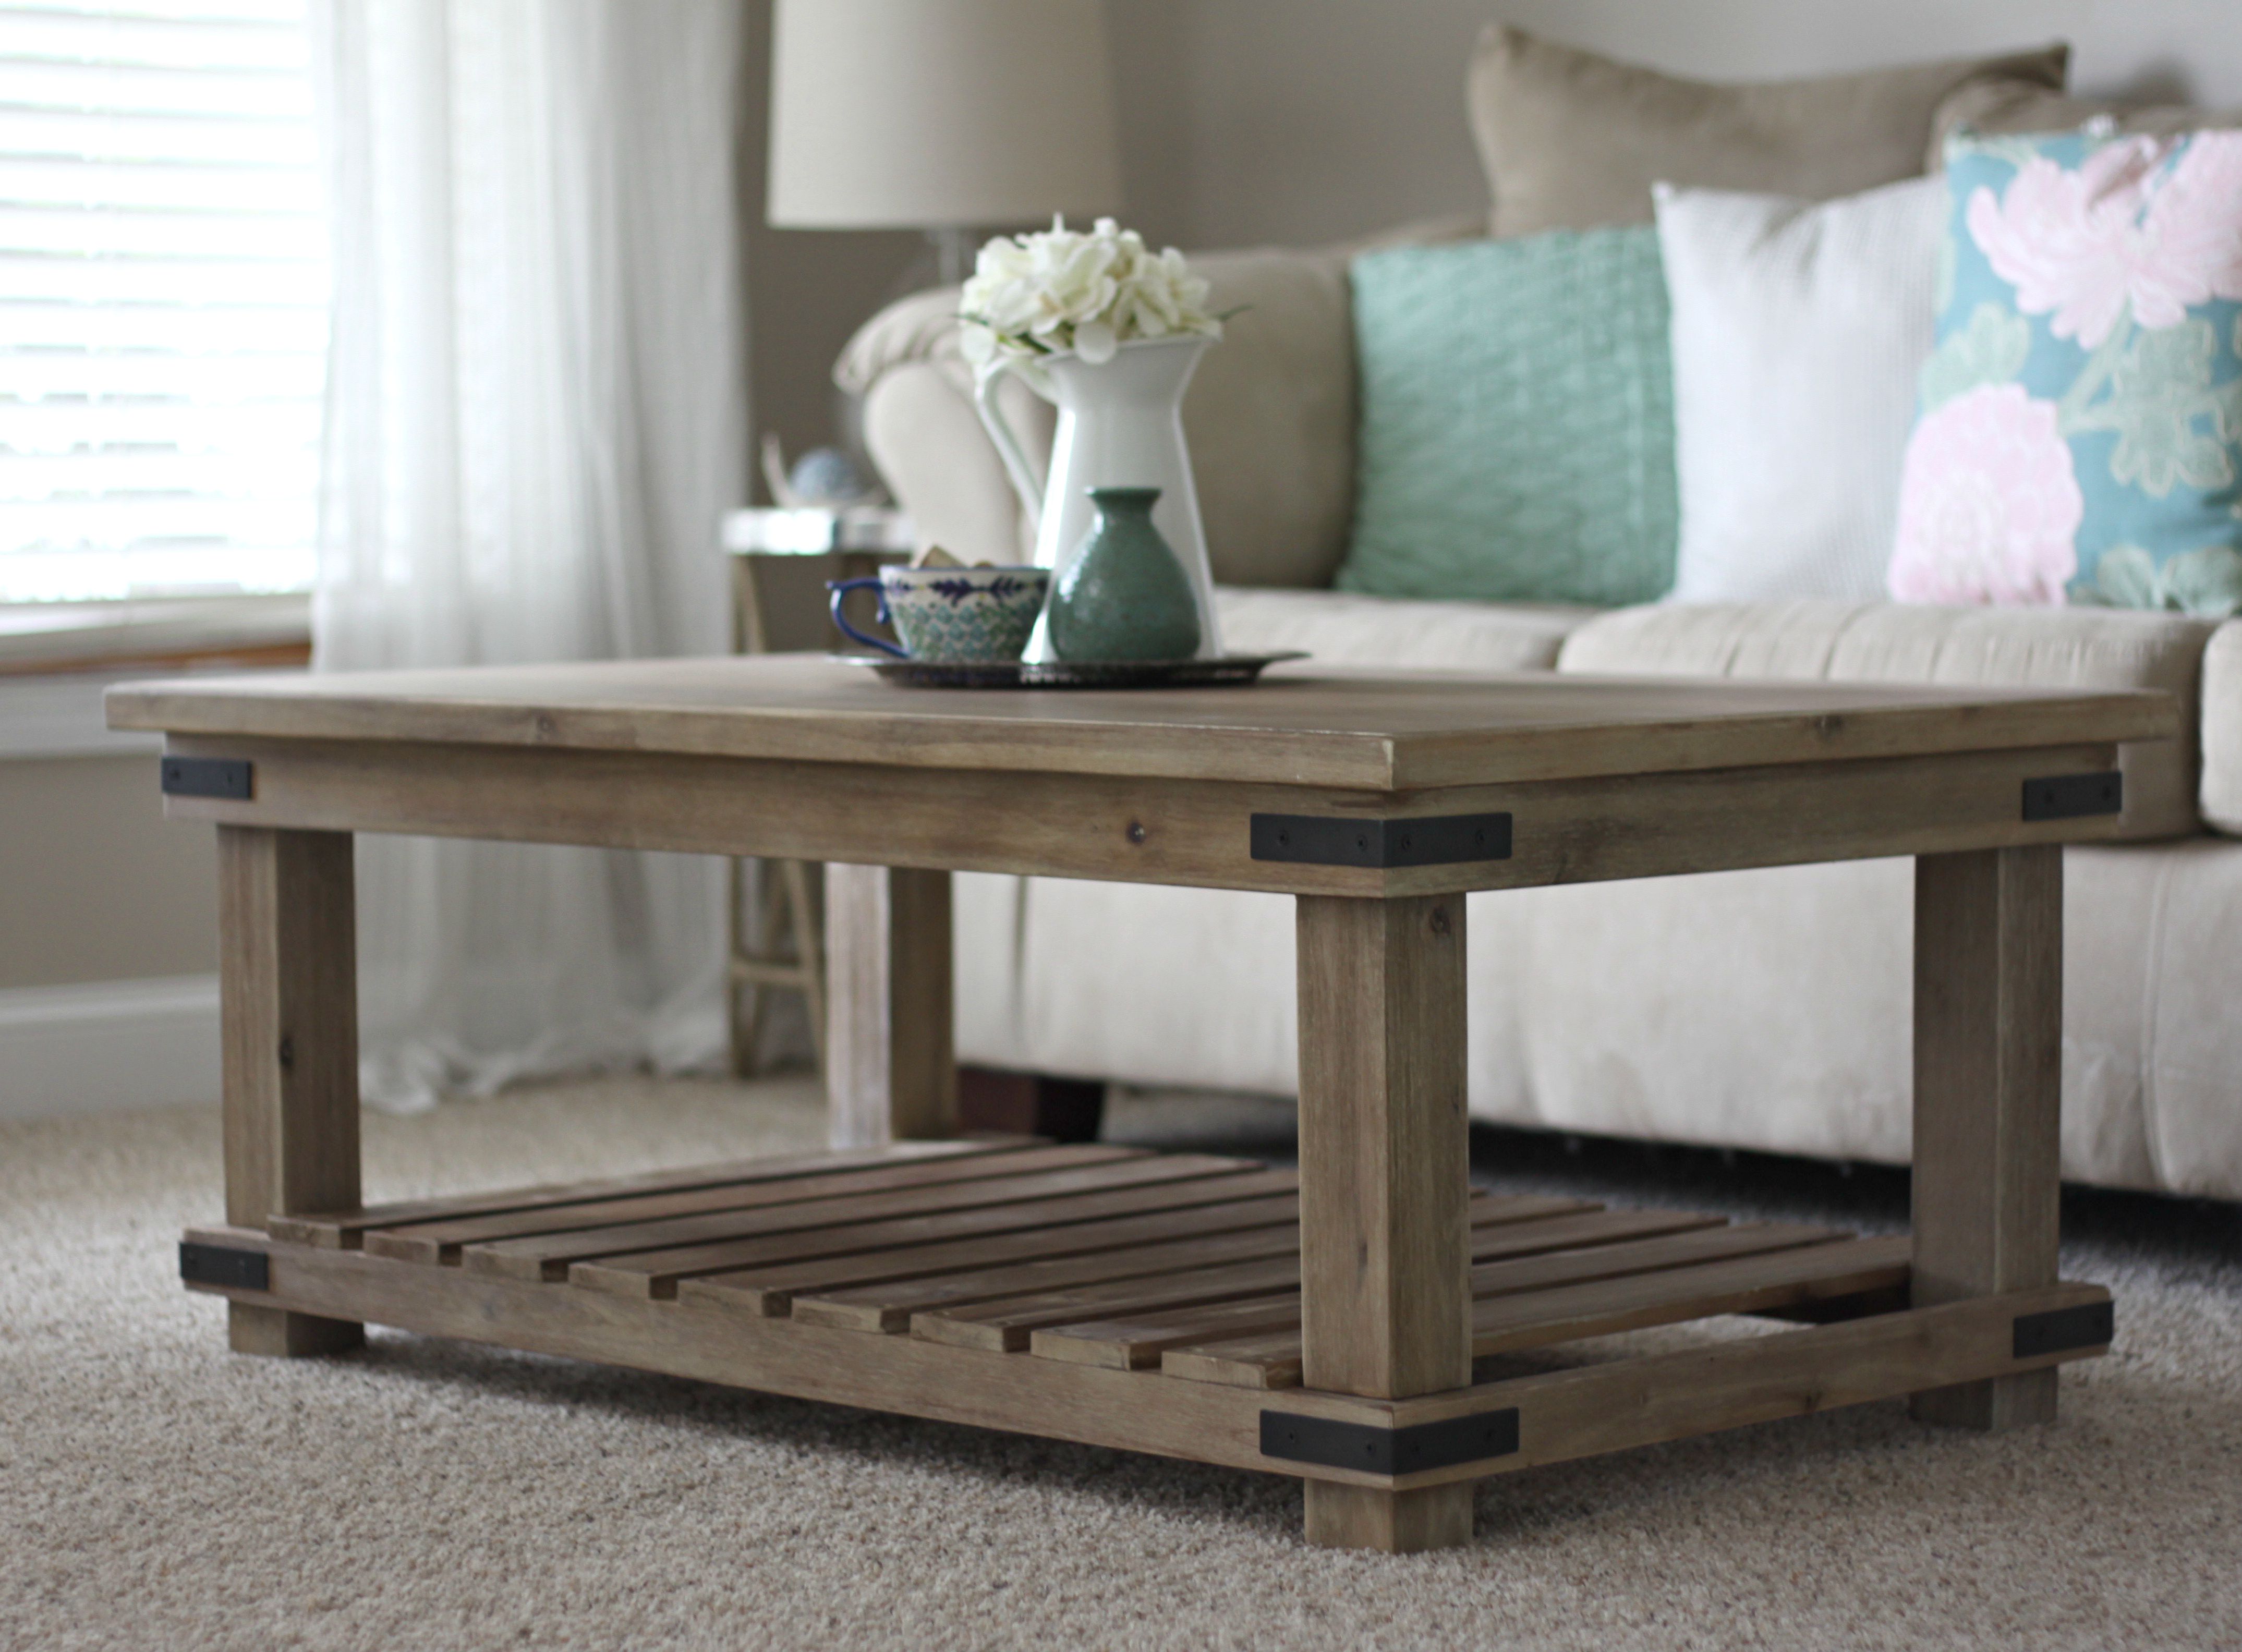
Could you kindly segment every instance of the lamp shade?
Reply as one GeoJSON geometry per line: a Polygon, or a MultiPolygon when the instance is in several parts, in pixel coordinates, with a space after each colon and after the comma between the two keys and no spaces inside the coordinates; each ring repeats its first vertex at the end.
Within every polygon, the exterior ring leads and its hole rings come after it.
{"type": "Polygon", "coordinates": [[[775,0],[767,218],[773,226],[802,228],[968,228],[1030,223],[1061,212],[1081,216],[1117,211],[1120,195],[1112,94],[1101,0],[775,0]]]}

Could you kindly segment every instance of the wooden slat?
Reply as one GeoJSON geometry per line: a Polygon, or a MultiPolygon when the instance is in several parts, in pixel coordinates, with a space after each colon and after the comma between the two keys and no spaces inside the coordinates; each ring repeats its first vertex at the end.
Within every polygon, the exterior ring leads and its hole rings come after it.
{"type": "Polygon", "coordinates": [[[764,1157],[621,1177],[400,1201],[318,1215],[272,1217],[265,1226],[275,1240],[332,1248],[358,1248],[366,1230],[427,1221],[445,1221],[627,1197],[833,1172],[883,1163],[1010,1152],[1043,1144],[1030,1137],[945,1141],[912,1141],[858,1150],[764,1157]]]}
{"type": "MultiPolygon", "coordinates": [[[[1473,1304],[1474,1358],[1725,1313],[1746,1313],[1904,1286],[1909,1241],[1903,1237],[1836,1242],[1792,1251],[1498,1298],[1473,1304]]],[[[1168,1374],[1260,1388],[1296,1387],[1301,1380],[1297,1335],[1244,1333],[1221,1343],[1196,1344],[1162,1367],[1168,1374]]]]}
{"type": "MultiPolygon", "coordinates": [[[[1605,1246],[1724,1226],[1727,1219],[1713,1214],[1657,1209],[1591,1210],[1496,1232],[1473,1232],[1470,1255],[1475,1266],[1510,1258],[1605,1246]]],[[[1473,1290],[1477,1294],[1480,1273],[1474,1271],[1473,1290]]]]}
{"type": "Polygon", "coordinates": [[[1147,1155],[1124,1149],[1045,1145],[1000,1154],[934,1156],[897,1161],[877,1153],[865,1167],[809,1176],[751,1180],[671,1192],[641,1194],[368,1231],[363,1236],[363,1249],[396,1259],[433,1263],[455,1261],[464,1247],[534,1236],[643,1225],[704,1213],[759,1208],[969,1181],[979,1181],[1147,1155]]]}
{"type": "Polygon", "coordinates": [[[1753,1257],[1849,1240],[1850,1235],[1839,1230],[1796,1224],[1738,1222],[1590,1249],[1501,1261],[1474,1268],[1471,1276],[1475,1321],[1479,1305],[1492,1299],[1604,1279],[1627,1278],[1742,1257],[1753,1257]]]}
{"type": "MultiPolygon", "coordinates": [[[[1227,1234],[1228,1229],[1212,1226],[1184,1231],[1153,1221],[1140,1230],[1059,1245],[1030,1243],[990,1255],[986,1271],[947,1272],[929,1267],[926,1277],[895,1274],[897,1282],[795,1295],[792,1312],[816,1322],[873,1332],[907,1330],[913,1313],[1267,1256],[1298,1254],[1297,1206],[1286,1206],[1287,1232],[1276,1235],[1252,1232],[1218,1239],[1185,1238],[1185,1232],[1227,1234]]],[[[1541,1196],[1475,1199],[1470,1208],[1474,1228],[1487,1230],[1484,1245],[1532,1246],[1526,1235],[1560,1226],[1576,1212],[1602,1214],[1588,1201],[1541,1196]]]]}
{"type": "Polygon", "coordinates": [[[1280,1340],[1296,1367],[1299,1360],[1300,1310],[1298,1293],[1288,1293],[1244,1302],[1173,1313],[1142,1319],[1079,1323],[1031,1333],[1029,1350],[1037,1356],[1118,1369],[1140,1369],[1156,1366],[1169,1347],[1254,1339],[1280,1340]]]}
{"type": "Polygon", "coordinates": [[[981,1299],[982,1295],[1124,1276],[1132,1269],[1157,1269],[1185,1254],[1233,1261],[1297,1254],[1298,1198],[1289,1195],[1181,1212],[1160,1212],[1140,1217],[810,1263],[695,1281],[691,1296],[753,1299],[756,1311],[788,1313],[806,1322],[884,1334],[906,1331],[918,1306],[981,1299]]]}
{"type": "Polygon", "coordinates": [[[801,1232],[709,1242],[576,1263],[568,1273],[572,1285],[646,1299],[691,1294],[738,1311],[784,1313],[784,1299],[769,1297],[749,1276],[758,1269],[874,1254],[883,1266],[909,1259],[896,1253],[976,1239],[1024,1236],[1031,1246],[1045,1232],[1060,1235],[1073,1225],[1161,1212],[1179,1212],[1296,1192],[1292,1172],[1246,1168],[1232,1174],[842,1226],[801,1232]]]}
{"type": "MultiPolygon", "coordinates": [[[[1711,1259],[1752,1256],[1841,1239],[1845,1236],[1827,1229],[1769,1224],[1724,1225],[1716,1219],[1699,1219],[1697,1228],[1654,1238],[1489,1262],[1470,1269],[1474,1328],[1491,1299],[1530,1293],[1546,1296],[1557,1287],[1687,1268],[1711,1259]]],[[[1280,1360],[1296,1371],[1299,1361],[1298,1305],[1276,1298],[1264,1304],[1240,1304],[1238,1314],[1226,1319],[1220,1309],[1207,1310],[1204,1318],[1191,1313],[1147,1313],[1133,1320],[1071,1324],[1033,1339],[1036,1353],[1133,1369],[1158,1360],[1167,1351],[1202,1341],[1269,1335],[1284,1341],[1280,1360]]],[[[1212,1380],[1187,1367],[1169,1373],[1212,1380]]]]}
{"type": "Polygon", "coordinates": [[[653,1251],[777,1232],[876,1220],[882,1218],[1006,1204],[1060,1194],[1220,1176],[1247,1167],[1245,1161],[1198,1156],[1146,1156],[1077,1164],[1071,1168],[798,1203],[762,1209],[720,1212],[581,1232],[501,1240],[466,1247],[462,1265],[476,1271],[518,1278],[563,1278],[572,1263],[639,1251],[653,1251]]]}
{"type": "Polygon", "coordinates": [[[1292,1304],[1288,1314],[1297,1323],[1300,1263],[1297,1249],[1282,1257],[1130,1279],[916,1314],[911,1319],[911,1333],[923,1339],[1002,1352],[1024,1349],[1037,1331],[1090,1322],[1094,1326],[1107,1325],[1121,1315],[1141,1316],[1145,1322],[1248,1300],[1265,1304],[1275,1295],[1292,1304]]]}
{"type": "MultiPolygon", "coordinates": [[[[1008,1352],[1025,1349],[1035,1330],[1126,1317],[1149,1319],[1207,1305],[1297,1291],[1299,1284],[1298,1242],[1280,1257],[1225,1266],[1221,1256],[1181,1254],[1166,1268],[1124,1258],[1104,1279],[1035,1295],[993,1291],[915,1315],[909,1323],[914,1334],[960,1346],[1008,1352]]],[[[1473,1260],[1524,1255],[1631,1237],[1716,1226],[1722,1219],[1681,1212],[1596,1212],[1541,1221],[1494,1222],[1470,1232],[1473,1260]]]]}

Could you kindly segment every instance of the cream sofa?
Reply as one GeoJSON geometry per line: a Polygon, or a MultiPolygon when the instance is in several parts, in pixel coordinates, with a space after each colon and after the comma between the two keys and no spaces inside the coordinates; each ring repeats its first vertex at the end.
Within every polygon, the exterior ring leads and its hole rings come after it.
{"type": "MultiPolygon", "coordinates": [[[[1229,644],[1240,650],[1304,648],[1322,661],[1449,669],[2148,687],[2172,691],[2188,712],[2185,739],[2126,749],[2126,843],[2067,854],[2064,1173],[2073,1180],[2242,1199],[2242,624],[2096,610],[1963,610],[1816,603],[1589,609],[1373,600],[1327,589],[1345,550],[1352,507],[1354,374],[1346,268],[1352,248],[1228,253],[1198,259],[1220,308],[1245,306],[1195,382],[1185,411],[1229,644]]],[[[1909,1152],[1910,863],[1875,861],[1473,896],[1469,1103],[1475,1116],[1508,1124],[1867,1160],[1903,1161],[1909,1152]]],[[[994,1067],[1138,1083],[1289,1094],[1295,1090],[1292,911],[1283,897],[968,876],[957,892],[960,1058],[994,1067]]],[[[865,326],[838,365],[839,382],[863,396],[868,447],[924,534],[974,556],[1015,556],[1026,538],[1013,496],[971,408],[950,322],[954,291],[907,299],[865,326]]],[[[1014,419],[1047,431],[1049,414],[1020,392],[1014,419]]]]}

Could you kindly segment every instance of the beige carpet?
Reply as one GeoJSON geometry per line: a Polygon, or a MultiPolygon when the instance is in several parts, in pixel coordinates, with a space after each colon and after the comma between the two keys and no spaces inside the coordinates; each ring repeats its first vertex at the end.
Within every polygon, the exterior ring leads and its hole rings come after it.
{"type": "MultiPolygon", "coordinates": [[[[1401,1560],[1304,1548],[1293,1482],[851,1412],[386,1333],[348,1360],[281,1363],[227,1355],[218,1304],[184,1295],[173,1277],[177,1230],[218,1209],[215,1115],[190,1111],[0,1127],[0,1648],[66,1648],[1238,1647],[2242,1647],[2242,1226],[2231,1208],[2086,1199],[2068,1270],[2119,1288],[2118,1353],[2066,1377],[2060,1426],[1995,1440],[1923,1431],[1890,1404],[1499,1480],[1482,1490],[1473,1548],[1401,1560]]],[[[806,1089],[608,1082],[367,1122],[371,1197],[614,1171],[815,1143],[822,1125],[806,1089]]],[[[1736,1208],[1842,1206],[1840,1219],[1889,1219],[1896,1180],[1668,1155],[1696,1199],[1728,1186],[1736,1208]]],[[[1525,1146],[1515,1161],[1543,1185],[1669,1184],[1655,1163],[1525,1146]]],[[[1116,1118],[1116,1134],[1172,1135],[1195,1115],[1142,1106],[1116,1118]]]]}

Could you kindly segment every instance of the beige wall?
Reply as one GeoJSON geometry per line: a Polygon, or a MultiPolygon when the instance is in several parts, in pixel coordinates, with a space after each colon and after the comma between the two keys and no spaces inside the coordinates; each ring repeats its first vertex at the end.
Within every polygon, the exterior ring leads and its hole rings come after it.
{"type": "Polygon", "coordinates": [[[1117,17],[1138,36],[1121,67],[1122,104],[1158,106],[1171,127],[1164,152],[1132,149],[1130,187],[1187,246],[1317,243],[1483,205],[1483,185],[1464,120],[1463,79],[1471,42],[1486,21],[1497,18],[1628,59],[1707,78],[1755,78],[1821,73],[2069,39],[2075,47],[2073,84],[2084,89],[2230,106],[2242,104],[2242,4],[2236,0],[1113,0],[1117,17]]]}
{"type": "Polygon", "coordinates": [[[216,968],[213,830],[207,824],[167,822],[162,817],[154,755],[0,760],[0,989],[206,973],[216,968]]]}

